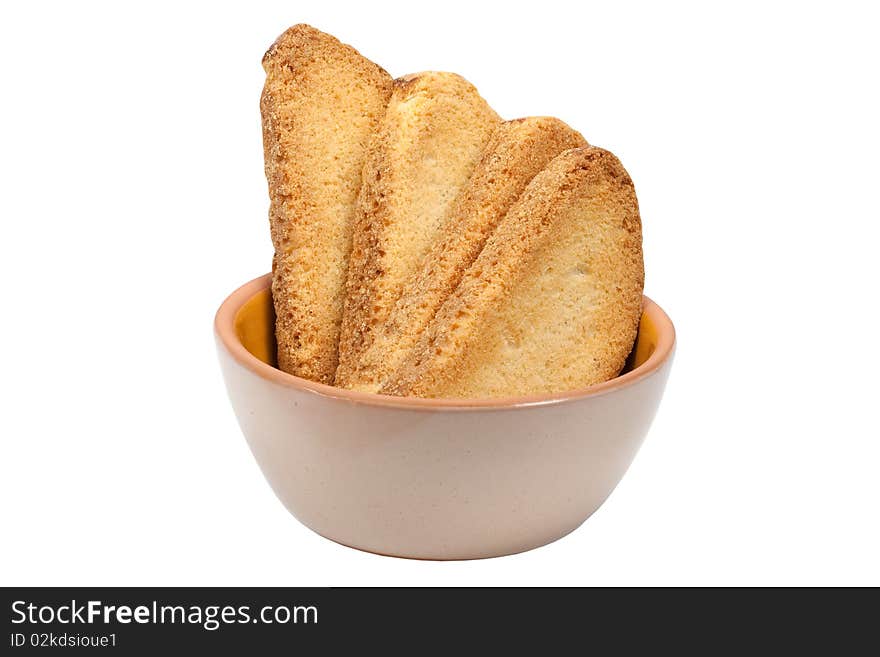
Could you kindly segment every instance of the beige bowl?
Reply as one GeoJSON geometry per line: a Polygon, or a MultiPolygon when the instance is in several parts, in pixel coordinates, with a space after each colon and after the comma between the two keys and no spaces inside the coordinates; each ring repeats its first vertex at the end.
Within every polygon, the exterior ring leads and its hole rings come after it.
{"type": "Polygon", "coordinates": [[[491,557],[525,551],[551,542],[574,530],[600,506],[626,472],[656,412],[671,365],[675,339],[673,325],[662,309],[646,297],[637,342],[624,373],[614,380],[581,390],[546,396],[484,400],[434,400],[393,397],[348,391],[294,377],[274,367],[274,320],[270,292],[270,274],[242,286],[224,301],[216,315],[215,328],[220,362],[231,402],[250,448],[274,492],[295,517],[318,534],[351,547],[381,554],[424,559],[467,559],[491,557]]]}

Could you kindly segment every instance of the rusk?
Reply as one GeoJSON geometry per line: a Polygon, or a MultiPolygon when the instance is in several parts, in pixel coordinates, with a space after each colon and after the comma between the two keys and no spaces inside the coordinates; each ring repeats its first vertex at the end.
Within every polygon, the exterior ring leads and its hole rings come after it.
{"type": "Polygon", "coordinates": [[[324,383],[332,383],[337,363],[337,349],[344,299],[344,290],[356,205],[367,146],[380,121],[392,91],[392,79],[384,70],[338,40],[307,25],[295,25],[279,37],[262,59],[266,77],[261,99],[265,168],[270,197],[270,223],[274,249],[272,290],[275,308],[279,368],[292,374],[324,383]]]}
{"type": "Polygon", "coordinates": [[[466,184],[500,119],[471,84],[455,73],[425,72],[398,79],[366,161],[349,265],[346,296],[339,345],[339,365],[335,380],[337,385],[348,387],[355,382],[360,360],[393,308],[407,279],[413,274],[439,234],[460,191],[466,184]]]}
{"type": "Polygon", "coordinates": [[[634,341],[640,314],[644,275],[639,210],[632,181],[615,155],[602,149],[587,146],[562,153],[537,175],[501,222],[452,295],[448,297],[404,362],[381,390],[385,394],[456,398],[480,398],[564,392],[608,380],[619,374],[634,341]]]}
{"type": "Polygon", "coordinates": [[[504,122],[495,130],[471,177],[456,200],[448,218],[421,264],[405,283],[401,294],[386,321],[372,332],[373,338],[346,381],[349,388],[377,393],[387,378],[401,364],[441,305],[458,285],[465,271],[478,256],[489,236],[535,175],[545,168],[555,156],[568,149],[586,145],[584,138],[561,120],[551,117],[530,117],[504,122]]]}

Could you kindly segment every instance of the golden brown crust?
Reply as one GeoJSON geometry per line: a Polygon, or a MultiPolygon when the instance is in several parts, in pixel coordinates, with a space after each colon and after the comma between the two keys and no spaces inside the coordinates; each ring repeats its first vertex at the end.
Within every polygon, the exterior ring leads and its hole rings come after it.
{"type": "Polygon", "coordinates": [[[377,127],[391,93],[392,79],[385,71],[333,37],[307,25],[295,25],[280,36],[263,57],[266,80],[261,99],[265,168],[271,201],[270,220],[274,249],[272,290],[275,304],[279,367],[286,372],[324,383],[332,383],[336,367],[338,338],[344,300],[344,287],[355,207],[367,144],[377,127]]]}
{"type": "Polygon", "coordinates": [[[391,98],[377,133],[371,143],[364,170],[349,264],[346,296],[339,345],[339,366],[336,373],[336,384],[345,387],[352,384],[362,355],[372,342],[373,334],[386,320],[406,281],[431,246],[445,221],[456,197],[469,178],[485,145],[500,120],[471,84],[453,73],[425,72],[396,80],[391,98]]]}
{"type": "Polygon", "coordinates": [[[440,306],[456,287],[467,269],[481,251],[488,237],[534,176],[547,166],[556,155],[570,148],[586,145],[584,138],[576,131],[558,119],[550,117],[530,117],[504,122],[495,130],[467,184],[457,198],[448,219],[419,267],[407,280],[400,296],[386,321],[373,332],[373,341],[363,353],[347,382],[350,388],[368,392],[377,392],[390,374],[400,365],[440,306]]]}
{"type": "Polygon", "coordinates": [[[382,393],[428,397],[489,397],[556,392],[583,387],[615,377],[621,369],[635,339],[640,311],[644,276],[638,206],[632,180],[611,152],[587,146],[566,151],[534,178],[494,232],[453,293],[442,306],[400,368],[382,388],[382,393]]]}

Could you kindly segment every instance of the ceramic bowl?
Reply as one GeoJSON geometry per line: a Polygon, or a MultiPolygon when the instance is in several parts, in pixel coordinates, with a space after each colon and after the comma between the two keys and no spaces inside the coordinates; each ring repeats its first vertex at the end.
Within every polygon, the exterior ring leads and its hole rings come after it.
{"type": "Polygon", "coordinates": [[[394,397],[343,390],[289,375],[275,368],[274,318],[270,289],[271,275],[264,275],[239,288],[224,301],[215,318],[215,331],[220,361],[231,403],[251,450],[275,494],[298,520],[325,538],[369,552],[420,559],[466,559],[492,557],[528,550],[558,539],[578,527],[603,503],[629,467],[655,415],[671,365],[675,341],[674,327],[662,309],[646,297],[637,341],[624,372],[614,380],[584,389],[543,396],[481,400],[436,400],[394,397]]]}

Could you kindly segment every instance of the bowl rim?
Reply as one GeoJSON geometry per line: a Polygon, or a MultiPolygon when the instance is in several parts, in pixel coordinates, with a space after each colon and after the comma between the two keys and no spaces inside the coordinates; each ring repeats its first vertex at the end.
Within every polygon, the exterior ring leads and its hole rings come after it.
{"type": "Polygon", "coordinates": [[[413,410],[442,411],[505,410],[559,404],[604,395],[633,385],[655,374],[670,358],[674,352],[676,339],[674,325],[662,308],[646,296],[643,296],[643,314],[649,315],[657,327],[658,341],[653,352],[646,361],[636,368],[611,380],[584,388],[549,394],[481,399],[401,397],[343,389],[302,378],[285,372],[262,361],[250,353],[241,342],[235,329],[235,319],[240,309],[257,294],[271,287],[272,273],[267,273],[239,287],[222,302],[215,316],[214,331],[217,342],[236,362],[261,378],[277,384],[324,397],[367,406],[399,408],[413,410]]]}

